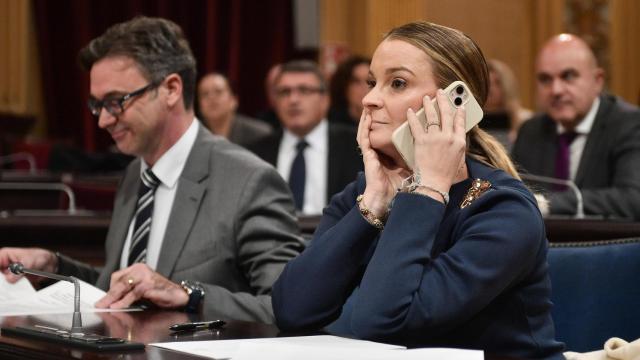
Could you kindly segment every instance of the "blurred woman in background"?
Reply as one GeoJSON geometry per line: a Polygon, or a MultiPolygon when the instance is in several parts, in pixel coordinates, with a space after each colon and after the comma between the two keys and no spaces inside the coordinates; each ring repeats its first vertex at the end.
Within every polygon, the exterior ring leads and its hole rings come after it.
{"type": "Polygon", "coordinates": [[[331,105],[329,113],[329,117],[330,121],[348,124],[356,127],[363,109],[362,100],[368,91],[367,80],[368,76],[370,59],[359,56],[353,56],[348,58],[338,66],[330,81],[330,97],[331,105]]]}

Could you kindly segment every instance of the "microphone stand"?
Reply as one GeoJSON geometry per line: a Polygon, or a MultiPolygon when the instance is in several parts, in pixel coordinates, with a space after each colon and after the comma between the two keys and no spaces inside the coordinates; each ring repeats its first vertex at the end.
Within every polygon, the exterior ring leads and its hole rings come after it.
{"type": "Polygon", "coordinates": [[[71,276],[67,276],[31,269],[24,268],[24,266],[20,263],[13,263],[9,265],[9,269],[12,273],[17,275],[28,274],[39,276],[56,280],[67,281],[73,283],[74,287],[74,310],[71,330],[71,334],[77,336],[83,336],[81,312],[80,311],[80,284],[78,278],[71,276]]]}
{"type": "Polygon", "coordinates": [[[544,176],[529,174],[520,174],[521,178],[525,180],[529,180],[539,182],[552,184],[557,185],[562,185],[566,186],[571,189],[574,194],[576,198],[576,212],[573,218],[580,219],[585,219],[583,200],[582,193],[574,182],[570,180],[560,179],[544,176]]]}

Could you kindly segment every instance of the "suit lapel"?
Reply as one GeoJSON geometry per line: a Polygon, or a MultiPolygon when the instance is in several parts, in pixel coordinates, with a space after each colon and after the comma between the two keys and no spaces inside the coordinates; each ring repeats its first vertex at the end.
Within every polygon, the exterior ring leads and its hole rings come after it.
{"type": "Polygon", "coordinates": [[[111,273],[119,269],[121,256],[129,227],[137,202],[137,192],[139,185],[140,160],[136,159],[128,169],[117,194],[114,205],[114,209],[109,230],[105,244],[105,249],[107,261],[96,286],[104,289],[109,287],[109,278],[111,273]]]}
{"type": "MultiPolygon", "coordinates": [[[[558,136],[555,122],[550,117],[545,117],[545,122],[543,125],[543,129],[544,135],[542,139],[541,148],[538,150],[542,152],[543,156],[537,157],[541,163],[538,164],[541,171],[541,175],[552,177],[555,177],[556,155],[558,147],[558,136]]],[[[531,149],[531,151],[536,151],[536,149],[531,149]]]]}
{"type": "Polygon", "coordinates": [[[593,152],[602,151],[598,149],[603,149],[603,142],[606,141],[605,136],[605,129],[607,124],[606,120],[614,103],[607,98],[601,95],[599,108],[592,127],[586,141],[580,160],[575,179],[575,183],[580,187],[582,184],[586,173],[591,165],[591,162],[600,158],[593,152]]]}
{"type": "Polygon", "coordinates": [[[208,176],[210,159],[210,145],[204,139],[211,134],[201,126],[197,137],[178,182],[178,186],[159,257],[156,271],[164,276],[169,278],[174,269],[177,260],[186,242],[200,207],[203,198],[206,192],[206,186],[201,182],[208,176]]]}
{"type": "Polygon", "coordinates": [[[283,136],[282,129],[281,131],[276,132],[273,136],[269,138],[268,142],[264,148],[263,159],[277,168],[277,162],[280,144],[283,136]]]}
{"type": "Polygon", "coordinates": [[[326,201],[329,202],[332,195],[340,190],[340,174],[345,170],[340,167],[344,162],[339,159],[341,154],[346,156],[346,153],[343,153],[343,145],[347,143],[339,139],[339,134],[331,124],[329,124],[328,139],[328,162],[327,197],[326,201]]]}

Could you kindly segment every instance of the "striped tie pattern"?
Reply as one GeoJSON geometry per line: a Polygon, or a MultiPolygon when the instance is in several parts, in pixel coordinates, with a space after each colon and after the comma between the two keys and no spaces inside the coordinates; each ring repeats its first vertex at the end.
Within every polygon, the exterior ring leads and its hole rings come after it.
{"type": "Polygon", "coordinates": [[[154,203],[154,194],[160,182],[153,172],[148,167],[141,175],[141,182],[139,190],[136,211],[134,215],[135,219],[134,229],[129,250],[128,265],[129,266],[135,263],[146,261],[147,247],[151,226],[151,222],[154,203]]]}

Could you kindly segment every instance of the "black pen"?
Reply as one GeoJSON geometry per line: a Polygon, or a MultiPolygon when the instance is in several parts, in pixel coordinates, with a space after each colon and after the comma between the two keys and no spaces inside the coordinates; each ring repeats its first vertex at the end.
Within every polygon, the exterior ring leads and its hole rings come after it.
{"type": "Polygon", "coordinates": [[[218,329],[222,327],[226,324],[223,320],[214,320],[212,321],[185,323],[171,325],[169,329],[172,331],[193,331],[207,329],[218,329]]]}

